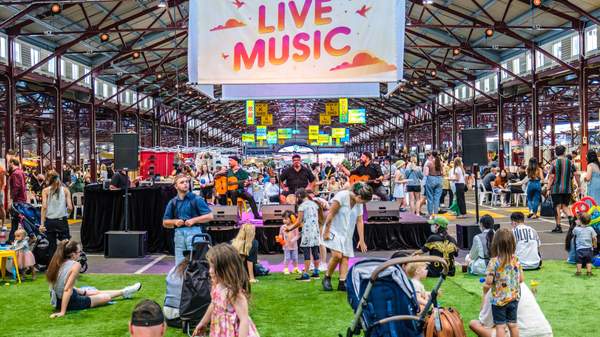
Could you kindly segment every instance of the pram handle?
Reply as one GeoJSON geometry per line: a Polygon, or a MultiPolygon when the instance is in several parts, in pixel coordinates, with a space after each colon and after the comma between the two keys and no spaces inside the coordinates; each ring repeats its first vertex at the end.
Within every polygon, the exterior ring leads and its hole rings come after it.
{"type": "Polygon", "coordinates": [[[382,319],[374,323],[373,322],[373,326],[378,325],[382,325],[391,322],[395,321],[414,320],[418,321],[422,319],[418,316],[408,315],[396,315],[398,316],[393,316],[382,319]]]}
{"type": "Polygon", "coordinates": [[[371,282],[375,282],[378,278],[378,275],[383,271],[392,266],[396,265],[400,265],[408,263],[423,262],[428,262],[432,263],[436,262],[441,264],[443,267],[443,273],[445,277],[448,273],[448,264],[443,258],[434,256],[417,256],[413,257],[403,257],[395,258],[385,262],[379,266],[372,272],[371,277],[371,282]]]}

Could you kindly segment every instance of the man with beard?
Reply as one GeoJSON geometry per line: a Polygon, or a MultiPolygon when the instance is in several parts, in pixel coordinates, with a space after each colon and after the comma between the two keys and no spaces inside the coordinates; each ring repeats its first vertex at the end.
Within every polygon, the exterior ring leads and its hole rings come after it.
{"type": "Polygon", "coordinates": [[[380,166],[372,162],[372,154],[369,152],[362,152],[360,159],[360,164],[357,168],[352,171],[350,171],[342,165],[339,166],[339,169],[347,176],[368,176],[368,183],[372,188],[374,190],[374,194],[378,196],[382,201],[388,201],[388,197],[387,192],[385,188],[382,184],[384,177],[380,166]]]}
{"type": "Polygon", "coordinates": [[[302,188],[314,190],[314,183],[316,179],[310,169],[302,165],[301,158],[297,153],[292,156],[292,165],[284,170],[280,177],[281,186],[283,191],[283,195],[286,199],[284,200],[289,204],[295,204],[295,193],[297,189],[302,188]]]}
{"type": "Polygon", "coordinates": [[[250,178],[248,172],[241,168],[239,164],[240,160],[237,156],[229,156],[229,170],[225,171],[228,179],[232,177],[237,178],[237,188],[233,190],[228,190],[226,194],[220,198],[220,204],[225,205],[228,197],[232,200],[232,205],[237,205],[237,197],[242,198],[248,202],[253,214],[254,219],[262,219],[258,211],[257,205],[252,195],[244,189],[250,178]]]}

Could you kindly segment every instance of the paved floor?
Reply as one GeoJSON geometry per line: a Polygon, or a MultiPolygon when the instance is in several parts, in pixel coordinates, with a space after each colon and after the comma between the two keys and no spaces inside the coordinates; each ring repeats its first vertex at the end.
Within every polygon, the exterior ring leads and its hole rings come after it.
{"type": "MultiPolygon", "coordinates": [[[[89,262],[88,273],[143,274],[164,274],[174,265],[174,257],[166,255],[149,255],[144,258],[134,259],[107,259],[100,253],[88,254],[89,262]]],[[[554,225],[554,220],[550,218],[542,218],[534,220],[525,220],[528,224],[538,231],[542,244],[541,250],[544,259],[566,259],[566,253],[564,249],[565,234],[555,234],[550,232],[554,225]]],[[[499,223],[503,226],[510,226],[510,214],[515,211],[521,211],[527,215],[527,208],[502,208],[483,206],[480,209],[480,215],[489,214],[499,223]]],[[[468,217],[464,219],[457,219],[453,216],[445,215],[450,221],[449,231],[454,237],[456,234],[456,224],[475,224],[475,196],[473,192],[468,192],[467,199],[468,217]]],[[[259,255],[259,261],[277,271],[283,255],[276,254],[274,255],[259,255]]],[[[388,257],[394,252],[386,251],[374,251],[363,254],[357,252],[357,257],[388,257]]],[[[76,241],[80,239],[80,227],[79,222],[71,223],[71,234],[76,241]]],[[[461,262],[468,251],[462,250],[457,260],[461,262]]],[[[563,229],[569,228],[565,219],[563,219],[563,229]]]]}

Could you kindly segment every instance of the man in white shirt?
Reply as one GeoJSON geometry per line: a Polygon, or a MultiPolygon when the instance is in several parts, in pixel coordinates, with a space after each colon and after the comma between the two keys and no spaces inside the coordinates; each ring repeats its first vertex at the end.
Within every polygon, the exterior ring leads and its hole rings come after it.
{"type": "Polygon", "coordinates": [[[511,215],[511,222],[513,229],[513,233],[516,240],[516,254],[523,268],[527,270],[538,269],[540,268],[542,263],[539,249],[540,245],[540,240],[537,231],[524,223],[525,215],[521,212],[513,212],[511,215]]]}

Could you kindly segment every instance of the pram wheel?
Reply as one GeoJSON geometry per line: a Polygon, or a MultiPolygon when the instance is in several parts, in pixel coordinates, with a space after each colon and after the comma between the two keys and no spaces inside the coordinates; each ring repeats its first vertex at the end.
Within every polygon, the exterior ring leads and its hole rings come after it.
{"type": "Polygon", "coordinates": [[[85,273],[87,271],[88,267],[88,266],[87,262],[81,262],[80,261],[81,265],[80,273],[85,273]]]}

